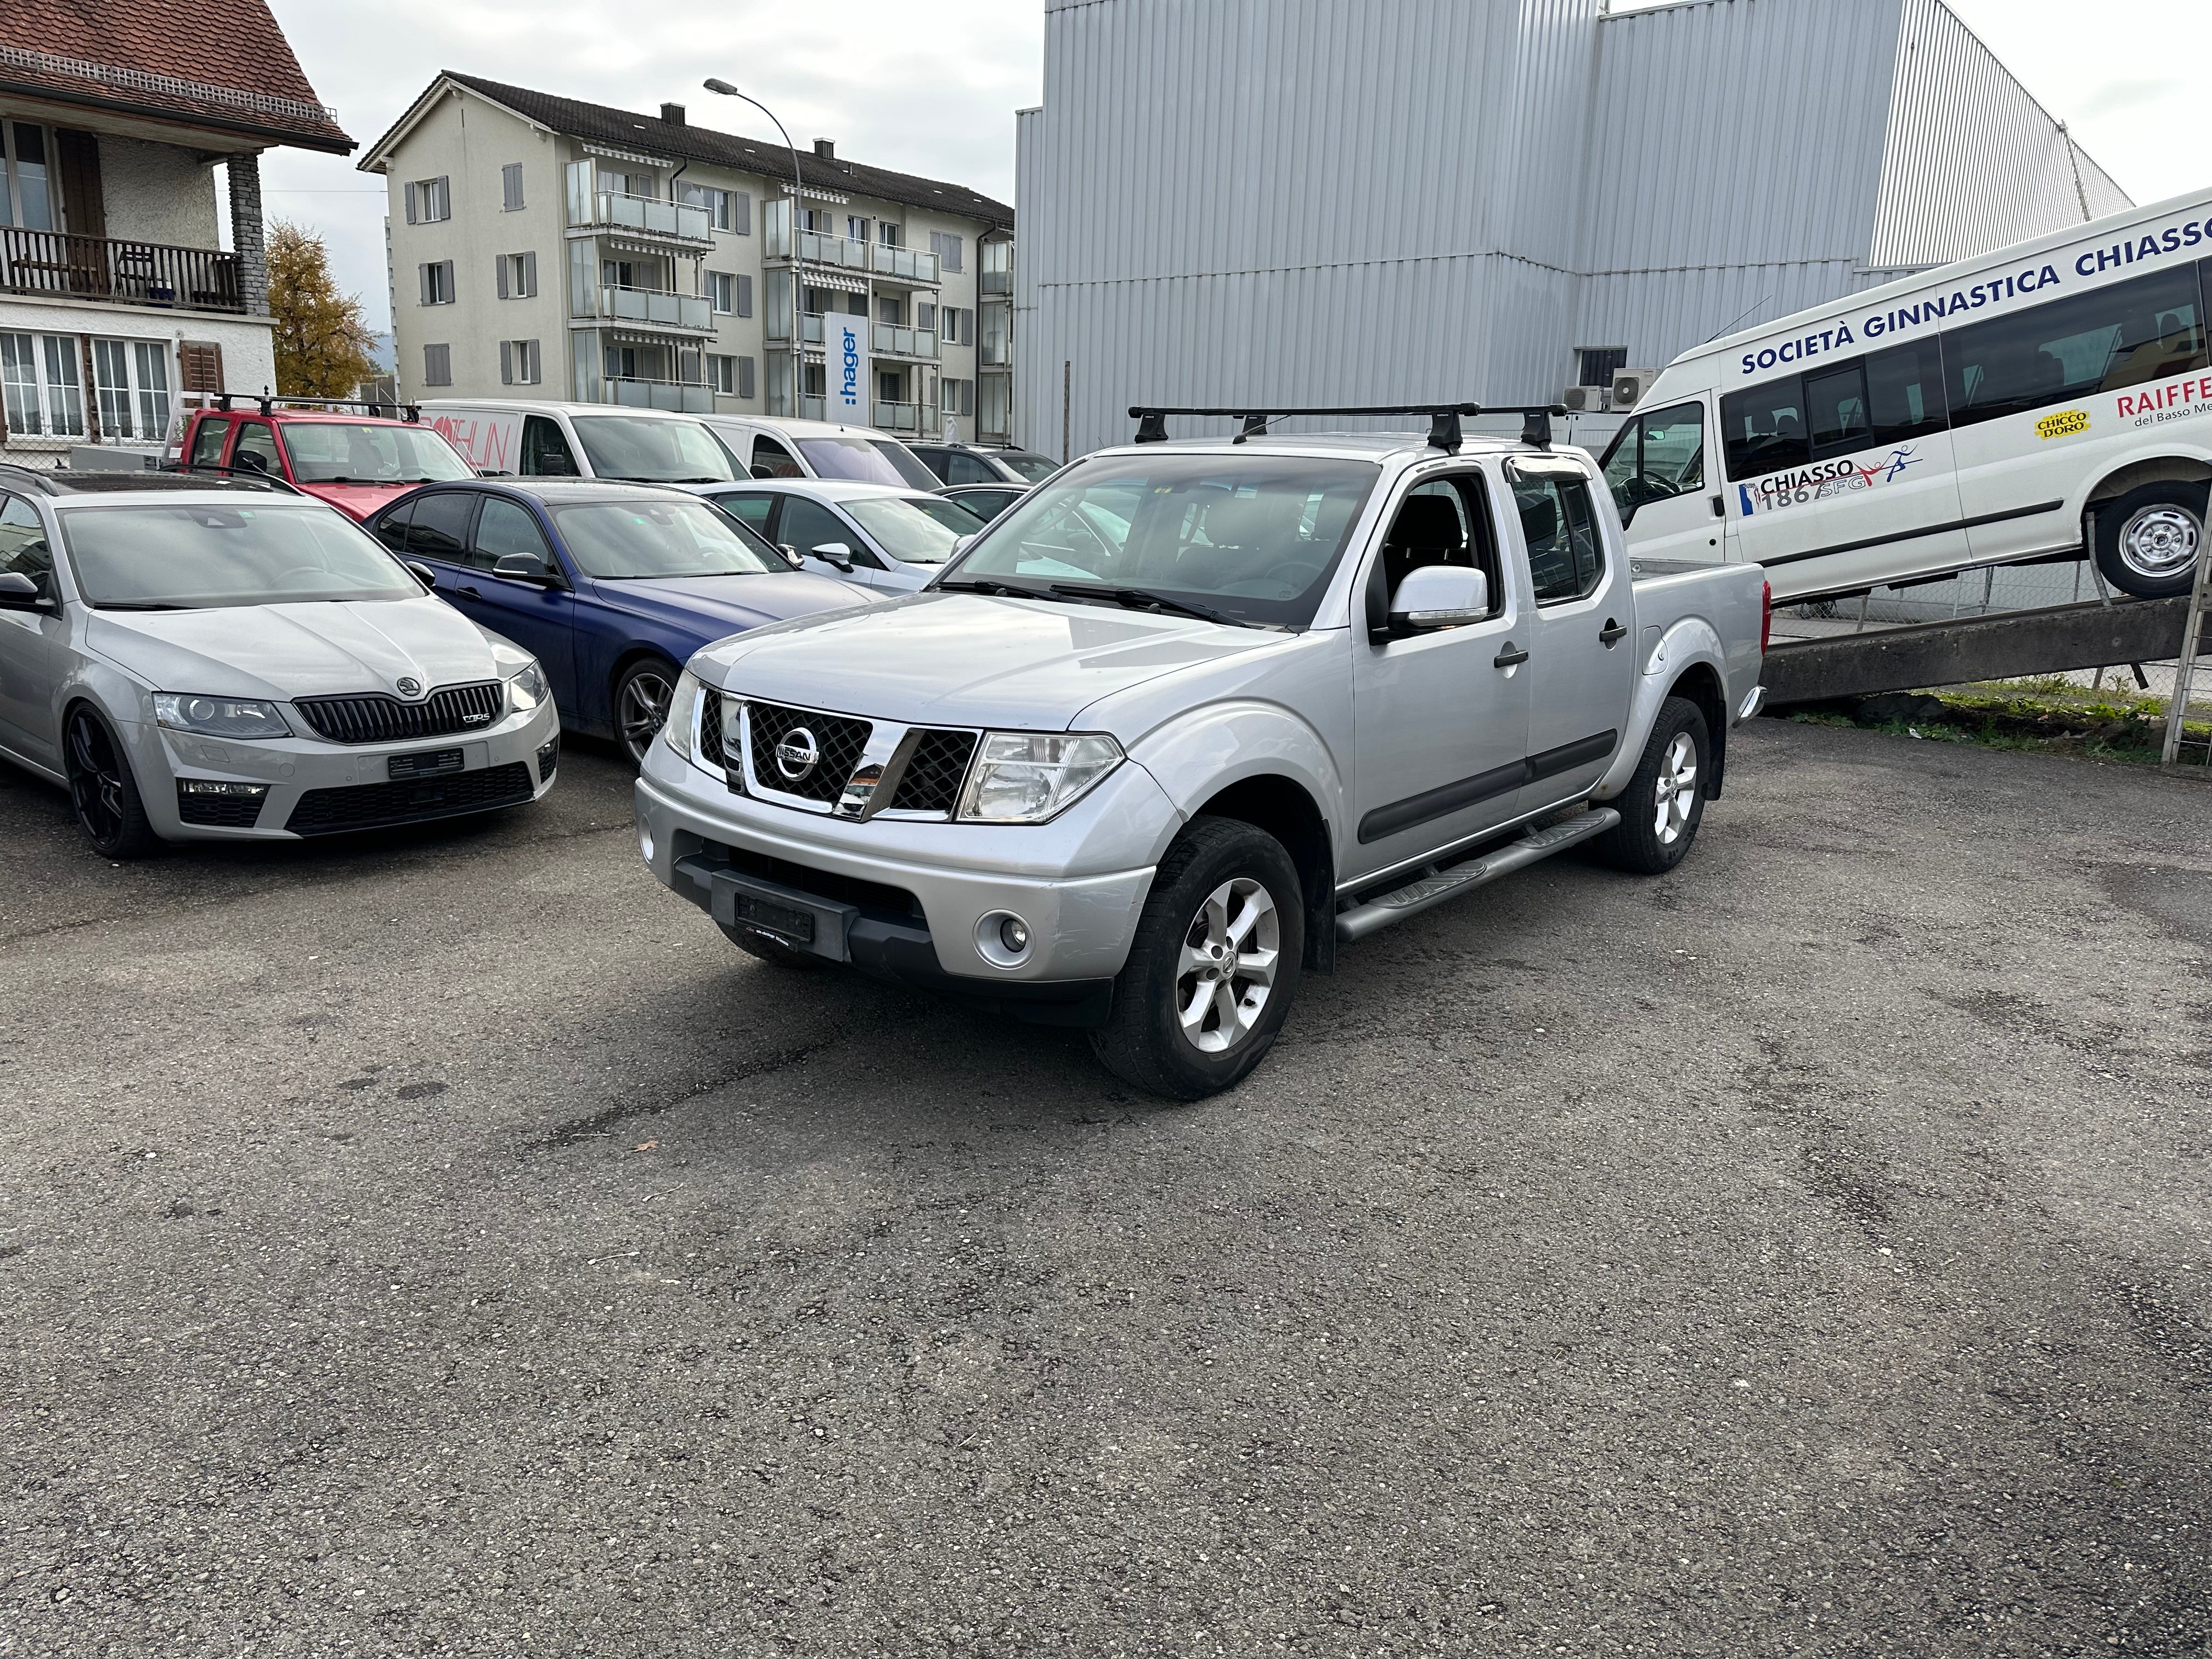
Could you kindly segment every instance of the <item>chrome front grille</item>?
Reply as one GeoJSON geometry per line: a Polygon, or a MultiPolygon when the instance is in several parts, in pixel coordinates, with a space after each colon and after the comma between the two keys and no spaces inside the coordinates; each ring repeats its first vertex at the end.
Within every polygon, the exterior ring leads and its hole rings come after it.
{"type": "Polygon", "coordinates": [[[710,690],[702,695],[698,752],[702,763],[723,770],[733,790],[864,821],[884,812],[921,817],[951,817],[980,738],[971,730],[899,726],[762,701],[743,700],[710,690]],[[743,728],[732,719],[728,739],[721,734],[725,708],[741,707],[743,728]],[[741,728],[745,752],[741,758],[732,740],[741,728]],[[887,779],[891,783],[888,796],[878,792],[887,779]],[[814,757],[811,767],[799,764],[809,752],[814,757]]]}
{"type": "Polygon", "coordinates": [[[978,739],[974,732],[930,728],[917,732],[917,741],[893,793],[889,810],[951,812],[957,809],[959,792],[978,739]]]}
{"type": "Polygon", "coordinates": [[[438,688],[420,703],[410,703],[385,694],[295,698],[293,705],[318,735],[338,744],[353,744],[398,741],[482,731],[496,722],[504,708],[504,685],[494,681],[438,688]]]}
{"type": "Polygon", "coordinates": [[[746,710],[753,784],[762,788],[832,805],[838,800],[866,749],[872,728],[868,721],[759,702],[748,702],[746,710]],[[800,776],[793,778],[779,759],[778,750],[788,744],[795,750],[811,750],[817,757],[800,776]]]}

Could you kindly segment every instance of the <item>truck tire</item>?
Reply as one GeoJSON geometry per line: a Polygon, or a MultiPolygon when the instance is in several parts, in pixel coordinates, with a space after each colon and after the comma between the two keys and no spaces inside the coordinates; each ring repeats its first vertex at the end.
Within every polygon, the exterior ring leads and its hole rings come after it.
{"type": "Polygon", "coordinates": [[[1686,698],[1670,696],[1662,705],[1635,772],[1622,793],[1609,803],[1622,813],[1621,823],[1590,843],[1596,856],[1616,867],[1639,874],[1662,874],[1674,868],[1686,854],[1703,818],[1711,746],[1709,728],[1698,706],[1686,698]]]}
{"type": "Polygon", "coordinates": [[[1115,1074],[1146,1092],[1172,1099],[1196,1100],[1234,1086],[1263,1059],[1286,1018],[1297,986],[1304,933],[1301,880],[1283,844],[1249,823],[1201,816],[1183,829],[1164,857],[1145,902],[1127,961],[1115,981],[1109,1021],[1091,1035],[1094,1054],[1115,1074]]]}
{"type": "Polygon", "coordinates": [[[790,945],[777,937],[740,926],[721,926],[721,930],[734,945],[753,957],[783,968],[805,972],[823,971],[836,965],[829,958],[790,945]]]}
{"type": "Polygon", "coordinates": [[[2207,501],[2206,486],[2167,482],[2147,485],[2095,509],[2096,563],[2108,582],[2123,592],[2142,599],[2184,596],[2191,591],[2197,562],[2203,552],[2207,501]]]}

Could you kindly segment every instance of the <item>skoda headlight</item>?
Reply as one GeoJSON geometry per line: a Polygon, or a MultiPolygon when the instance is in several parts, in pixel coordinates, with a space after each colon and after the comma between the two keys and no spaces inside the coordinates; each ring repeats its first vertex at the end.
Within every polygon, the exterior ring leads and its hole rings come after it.
{"type": "Polygon", "coordinates": [[[507,678],[508,707],[511,712],[528,712],[539,707],[550,699],[550,686],[539,664],[533,659],[526,661],[521,668],[507,678]]]}
{"type": "Polygon", "coordinates": [[[1088,793],[1121,763],[1123,757],[1116,741],[1103,734],[985,733],[962,796],[958,817],[966,821],[1036,824],[1048,820],[1088,793]]]}
{"type": "Polygon", "coordinates": [[[161,726],[213,737],[247,740],[279,738],[292,735],[276,703],[267,701],[158,692],[153,696],[156,720],[161,726]]]}
{"type": "Polygon", "coordinates": [[[660,733],[673,751],[686,760],[696,763],[696,734],[699,702],[705,687],[698,677],[687,669],[681,673],[671,699],[660,733]]]}

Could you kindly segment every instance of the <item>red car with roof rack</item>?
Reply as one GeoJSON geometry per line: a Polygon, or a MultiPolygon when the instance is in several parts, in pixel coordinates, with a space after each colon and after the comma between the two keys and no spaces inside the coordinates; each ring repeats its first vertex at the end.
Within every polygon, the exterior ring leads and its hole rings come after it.
{"type": "Polygon", "coordinates": [[[440,433],[421,423],[416,406],[400,405],[397,418],[374,411],[392,407],[356,401],[223,393],[210,395],[202,405],[183,410],[184,423],[165,455],[165,463],[179,470],[259,473],[283,481],[364,522],[405,490],[426,483],[471,478],[477,471],[440,433]]]}

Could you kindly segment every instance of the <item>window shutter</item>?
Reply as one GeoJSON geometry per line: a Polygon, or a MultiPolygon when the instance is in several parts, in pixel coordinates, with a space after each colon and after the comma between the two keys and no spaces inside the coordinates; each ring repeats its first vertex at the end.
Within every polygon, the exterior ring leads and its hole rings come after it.
{"type": "Polygon", "coordinates": [[[542,379],[539,342],[534,338],[523,343],[526,348],[526,381],[531,384],[538,384],[542,379]]]}
{"type": "Polygon", "coordinates": [[[535,297],[538,291],[535,250],[523,253],[521,257],[522,294],[524,297],[535,297]]]}
{"type": "Polygon", "coordinates": [[[500,343],[501,377],[503,384],[511,385],[515,383],[514,347],[517,343],[502,339],[500,343]]]}
{"type": "Polygon", "coordinates": [[[411,181],[404,184],[405,222],[410,225],[418,222],[418,185],[411,181]]]}
{"type": "Polygon", "coordinates": [[[441,280],[439,285],[439,300],[444,303],[452,303],[457,296],[454,272],[454,262],[449,260],[440,263],[441,280]]]}
{"type": "Polygon", "coordinates": [[[755,359],[750,356],[740,356],[736,360],[736,395],[742,398],[752,398],[755,395],[755,359]]]}
{"type": "Polygon", "coordinates": [[[751,199],[749,192],[739,191],[733,194],[732,229],[735,234],[750,234],[750,211],[751,199]]]}
{"type": "Polygon", "coordinates": [[[750,274],[738,274],[735,280],[735,315],[749,318],[754,314],[753,283],[750,274]]]}
{"type": "Polygon", "coordinates": [[[497,298],[503,300],[510,298],[509,269],[512,262],[510,256],[502,255],[495,257],[495,276],[497,298]]]}
{"type": "Polygon", "coordinates": [[[418,265],[419,304],[425,306],[433,303],[433,266],[428,263],[418,265]]]}
{"type": "Polygon", "coordinates": [[[521,163],[510,163],[501,167],[502,180],[503,206],[506,210],[519,210],[525,205],[523,193],[522,167],[521,163]]]}
{"type": "Polygon", "coordinates": [[[179,345],[179,374],[181,392],[218,394],[224,389],[221,345],[216,343],[185,341],[179,345]]]}
{"type": "Polygon", "coordinates": [[[450,219],[450,197],[449,177],[441,176],[434,181],[434,191],[435,205],[434,216],[440,221],[450,219]]]}
{"type": "Polygon", "coordinates": [[[424,347],[424,384],[430,386],[445,386],[451,385],[450,348],[449,344],[428,344],[424,347]]]}

